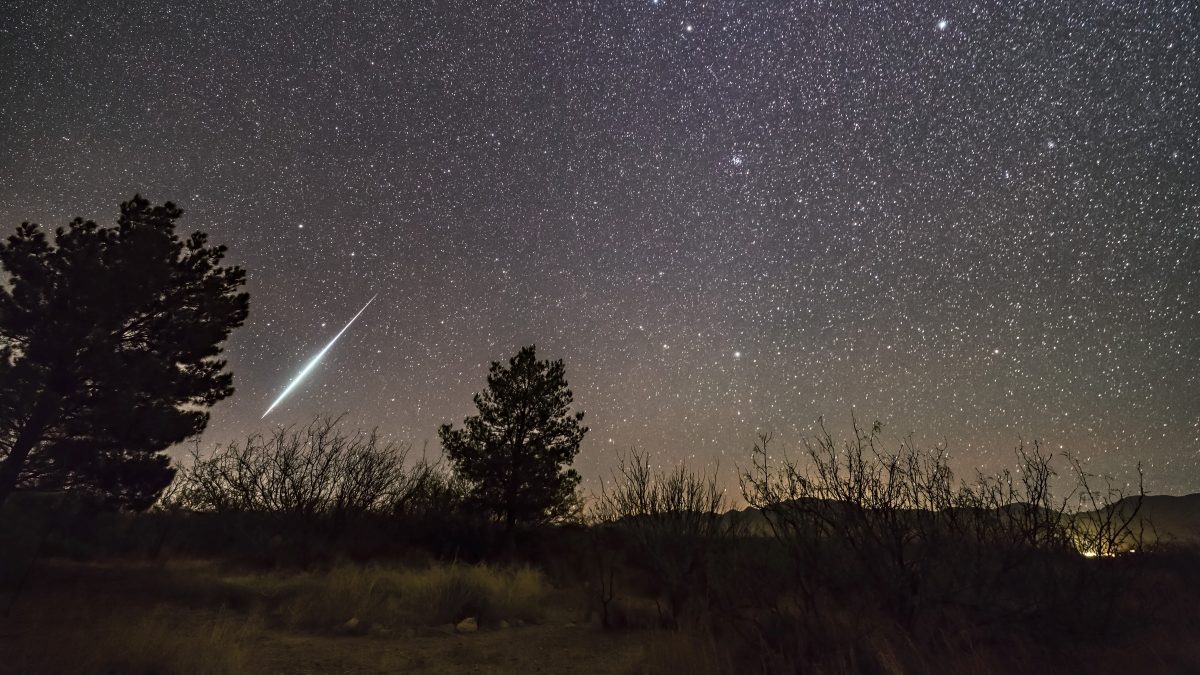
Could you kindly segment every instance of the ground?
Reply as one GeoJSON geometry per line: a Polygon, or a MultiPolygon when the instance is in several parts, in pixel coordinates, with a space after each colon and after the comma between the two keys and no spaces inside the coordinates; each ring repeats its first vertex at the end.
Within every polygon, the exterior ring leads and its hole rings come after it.
{"type": "Polygon", "coordinates": [[[503,628],[485,625],[476,633],[458,634],[449,625],[379,628],[371,634],[340,634],[335,630],[308,630],[287,625],[255,607],[205,588],[211,568],[206,562],[155,566],[143,563],[76,563],[57,561],[36,567],[6,616],[0,617],[0,672],[127,672],[386,673],[637,673],[645,654],[645,637],[637,632],[610,632],[582,620],[582,606],[571,592],[551,591],[541,622],[503,628]]]}

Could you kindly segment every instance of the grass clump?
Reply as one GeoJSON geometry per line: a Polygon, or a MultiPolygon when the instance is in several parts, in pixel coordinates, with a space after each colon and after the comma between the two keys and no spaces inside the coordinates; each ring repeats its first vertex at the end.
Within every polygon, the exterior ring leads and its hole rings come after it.
{"type": "Polygon", "coordinates": [[[251,585],[275,601],[275,613],[288,625],[319,630],[336,629],[355,619],[353,629],[364,630],[376,626],[390,629],[403,626],[437,626],[473,617],[483,625],[520,621],[535,623],[542,619],[549,590],[542,573],[527,567],[504,568],[486,565],[450,564],[415,569],[344,565],[323,572],[303,574],[285,578],[244,577],[230,582],[251,585]]]}
{"type": "Polygon", "coordinates": [[[426,622],[437,624],[459,620],[467,616],[474,616],[483,623],[505,620],[539,621],[542,617],[544,603],[547,592],[544,580],[540,573],[528,567],[500,569],[484,565],[453,565],[429,568],[404,575],[403,586],[415,606],[427,608],[426,622]]]}

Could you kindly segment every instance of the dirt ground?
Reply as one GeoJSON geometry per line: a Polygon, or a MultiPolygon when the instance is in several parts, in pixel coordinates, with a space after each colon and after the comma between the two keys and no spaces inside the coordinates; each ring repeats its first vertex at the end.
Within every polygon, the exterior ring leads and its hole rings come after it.
{"type": "Polygon", "coordinates": [[[255,662],[262,672],[297,673],[464,673],[482,674],[505,673],[633,673],[642,650],[630,637],[601,632],[590,626],[539,625],[463,635],[444,633],[412,636],[316,637],[269,631],[258,646],[255,662]]]}

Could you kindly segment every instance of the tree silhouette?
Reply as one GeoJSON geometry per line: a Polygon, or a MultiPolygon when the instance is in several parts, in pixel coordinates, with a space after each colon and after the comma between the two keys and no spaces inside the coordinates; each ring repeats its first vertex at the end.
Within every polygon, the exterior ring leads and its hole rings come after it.
{"type": "Polygon", "coordinates": [[[122,205],[115,228],[77,219],[55,231],[52,243],[39,225],[24,222],[0,247],[0,266],[7,277],[0,286],[0,504],[18,487],[93,490],[126,507],[145,508],[170,481],[174,472],[160,451],[205,429],[209,416],[205,409],[233,393],[232,375],[226,372],[220,345],[248,315],[248,295],[239,291],[246,278],[241,268],[221,265],[226,248],[207,245],[203,232],[180,240],[174,222],[183,212],[170,202],[155,207],[137,195],[122,205]]]}
{"type": "Polygon", "coordinates": [[[543,522],[562,514],[572,502],[580,478],[577,472],[567,467],[577,454],[587,428],[580,424],[585,413],[568,411],[574,397],[567,386],[563,361],[537,361],[534,345],[521,349],[505,368],[499,361],[491,364],[487,380],[488,389],[473,398],[479,414],[465,419],[462,430],[445,423],[438,430],[445,453],[459,474],[469,485],[469,498],[479,507],[503,519],[509,531],[518,522],[543,522]]]}

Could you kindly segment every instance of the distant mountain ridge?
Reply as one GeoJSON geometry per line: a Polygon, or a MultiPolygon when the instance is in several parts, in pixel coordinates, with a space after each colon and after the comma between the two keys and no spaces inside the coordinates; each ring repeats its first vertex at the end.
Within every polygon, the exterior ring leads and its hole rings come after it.
{"type": "MultiPolygon", "coordinates": [[[[1160,542],[1187,545],[1200,545],[1200,493],[1180,496],[1166,495],[1146,495],[1136,517],[1144,524],[1144,535],[1146,543],[1160,542]]],[[[755,533],[769,534],[769,525],[761,511],[753,507],[729,510],[721,518],[755,533]]],[[[1113,504],[1110,508],[1116,509],[1131,508],[1137,497],[1128,497],[1113,504]]],[[[1102,511],[1080,512],[1080,516],[1099,516],[1102,511]]],[[[829,501],[828,508],[834,508],[835,502],[829,501]]]]}
{"type": "MultiPolygon", "coordinates": [[[[1158,541],[1191,545],[1200,544],[1200,493],[1180,496],[1164,495],[1148,495],[1144,497],[1139,515],[1151,526],[1146,533],[1147,542],[1155,542],[1155,534],[1158,541]]],[[[1136,498],[1126,498],[1126,502],[1136,498]]]]}

